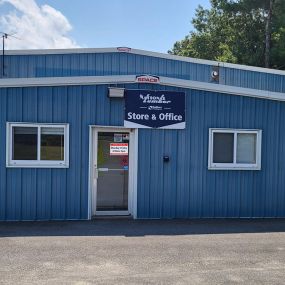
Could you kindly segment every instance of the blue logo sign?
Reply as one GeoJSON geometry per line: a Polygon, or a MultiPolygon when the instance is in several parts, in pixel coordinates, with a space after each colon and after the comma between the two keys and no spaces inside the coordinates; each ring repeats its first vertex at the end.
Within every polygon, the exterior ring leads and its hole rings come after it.
{"type": "Polygon", "coordinates": [[[125,115],[124,126],[131,128],[156,128],[179,129],[185,129],[185,92],[165,91],[139,90],[125,90],[125,115]]]}

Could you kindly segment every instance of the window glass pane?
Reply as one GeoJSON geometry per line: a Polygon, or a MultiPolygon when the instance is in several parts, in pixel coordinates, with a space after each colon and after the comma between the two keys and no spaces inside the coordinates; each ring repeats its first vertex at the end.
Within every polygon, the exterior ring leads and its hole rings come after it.
{"type": "Polygon", "coordinates": [[[255,164],[256,162],[256,143],[257,135],[255,134],[239,133],[237,136],[237,155],[236,162],[239,163],[255,164]]]}
{"type": "Polygon", "coordinates": [[[13,135],[12,158],[14,160],[37,160],[37,128],[35,127],[13,127],[12,134],[13,135]]]}
{"type": "Polygon", "coordinates": [[[41,160],[50,160],[63,161],[64,159],[64,128],[54,128],[45,127],[41,128],[41,160]]]}
{"type": "Polygon", "coordinates": [[[233,163],[233,156],[234,138],[234,134],[232,133],[214,133],[213,148],[213,163],[233,163]]]}

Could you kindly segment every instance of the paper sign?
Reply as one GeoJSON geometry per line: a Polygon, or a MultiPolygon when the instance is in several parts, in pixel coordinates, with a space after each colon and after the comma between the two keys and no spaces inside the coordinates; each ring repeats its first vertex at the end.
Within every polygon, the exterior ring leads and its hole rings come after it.
{"type": "Polygon", "coordinates": [[[110,143],[110,155],[128,155],[128,143],[110,143]]]}

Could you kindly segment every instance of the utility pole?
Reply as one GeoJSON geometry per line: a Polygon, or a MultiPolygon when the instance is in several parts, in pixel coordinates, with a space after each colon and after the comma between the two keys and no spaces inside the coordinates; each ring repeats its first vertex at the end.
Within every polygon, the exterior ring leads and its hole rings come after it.
{"type": "Polygon", "coordinates": [[[3,33],[2,38],[2,77],[6,76],[5,75],[5,39],[9,38],[8,37],[8,34],[7,33],[3,33]]]}
{"type": "Polygon", "coordinates": [[[11,37],[15,38],[16,39],[21,40],[13,35],[16,33],[12,34],[9,34],[4,32],[0,32],[1,35],[2,33],[2,77],[4,78],[6,76],[5,71],[5,40],[11,37]]]}

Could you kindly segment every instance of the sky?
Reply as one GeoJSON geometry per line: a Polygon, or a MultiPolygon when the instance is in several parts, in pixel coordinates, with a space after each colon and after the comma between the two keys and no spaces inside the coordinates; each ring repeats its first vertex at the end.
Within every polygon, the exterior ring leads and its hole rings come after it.
{"type": "Polygon", "coordinates": [[[142,1],[134,0],[0,0],[0,32],[15,35],[4,42],[7,49],[31,49],[66,48],[84,47],[93,48],[116,47],[128,47],[164,53],[171,49],[175,41],[183,39],[193,28],[191,21],[199,4],[206,8],[210,7],[209,0],[194,1],[190,0],[178,0],[174,1],[162,0],[146,0],[142,1]]]}

